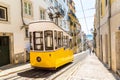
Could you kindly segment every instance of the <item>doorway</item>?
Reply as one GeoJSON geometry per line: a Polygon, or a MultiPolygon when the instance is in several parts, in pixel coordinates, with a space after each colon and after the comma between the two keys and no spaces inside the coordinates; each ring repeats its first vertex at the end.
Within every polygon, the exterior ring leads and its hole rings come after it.
{"type": "Polygon", "coordinates": [[[103,60],[103,44],[102,39],[103,41],[102,36],[102,34],[100,38],[101,40],[100,51],[100,58],[102,62],[103,60]]]}
{"type": "Polygon", "coordinates": [[[105,60],[106,64],[108,64],[108,35],[106,33],[105,38],[105,52],[106,56],[105,54],[106,58],[106,62],[105,60]]]}
{"type": "Polygon", "coordinates": [[[1,66],[5,65],[10,64],[10,53],[9,40],[9,36],[0,36],[0,66],[1,66]]]}
{"type": "Polygon", "coordinates": [[[115,39],[116,37],[115,43],[116,41],[116,62],[117,66],[117,70],[120,74],[120,32],[116,32],[116,36],[115,39]]]}

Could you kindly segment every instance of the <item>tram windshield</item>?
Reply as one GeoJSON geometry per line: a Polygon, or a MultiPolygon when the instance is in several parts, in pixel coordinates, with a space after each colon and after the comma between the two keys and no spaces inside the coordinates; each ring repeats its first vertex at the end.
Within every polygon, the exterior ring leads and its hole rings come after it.
{"type": "Polygon", "coordinates": [[[53,50],[53,31],[49,30],[48,30],[44,32],[45,38],[45,50],[53,50]]]}
{"type": "Polygon", "coordinates": [[[43,32],[41,31],[39,32],[34,32],[33,35],[34,35],[33,40],[34,38],[33,42],[34,40],[34,50],[43,50],[43,32]]]}

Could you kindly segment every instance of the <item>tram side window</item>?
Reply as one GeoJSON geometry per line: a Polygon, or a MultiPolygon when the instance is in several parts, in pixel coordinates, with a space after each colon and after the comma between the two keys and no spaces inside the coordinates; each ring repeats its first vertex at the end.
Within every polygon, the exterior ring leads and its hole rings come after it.
{"type": "Polygon", "coordinates": [[[40,32],[36,32],[32,33],[34,34],[34,50],[43,50],[43,32],[42,31],[40,32]]]}
{"type": "Polygon", "coordinates": [[[67,48],[69,47],[68,40],[68,36],[64,36],[63,39],[64,47],[67,48]]]}
{"type": "Polygon", "coordinates": [[[65,36],[63,36],[63,46],[65,46],[65,36]]]}
{"type": "Polygon", "coordinates": [[[62,47],[63,45],[63,33],[59,31],[58,34],[58,47],[62,47]]]}
{"type": "Polygon", "coordinates": [[[29,37],[30,41],[30,50],[33,50],[32,39],[33,39],[32,34],[32,32],[29,33],[30,39],[29,37]]]}
{"type": "Polygon", "coordinates": [[[68,49],[69,45],[68,39],[69,40],[68,36],[66,36],[66,46],[68,49]]]}
{"type": "Polygon", "coordinates": [[[55,43],[54,41],[55,49],[57,49],[57,31],[54,31],[54,37],[55,43]]]}
{"type": "Polygon", "coordinates": [[[53,31],[48,30],[44,32],[45,38],[45,50],[53,50],[53,31]]]}
{"type": "Polygon", "coordinates": [[[72,50],[72,39],[70,39],[69,42],[69,46],[72,50]]]}

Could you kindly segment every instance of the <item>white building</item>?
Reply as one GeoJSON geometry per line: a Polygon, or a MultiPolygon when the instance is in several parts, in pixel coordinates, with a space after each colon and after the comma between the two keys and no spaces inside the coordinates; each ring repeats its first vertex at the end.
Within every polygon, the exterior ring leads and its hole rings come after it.
{"type": "MultiPolygon", "coordinates": [[[[0,66],[6,65],[8,64],[17,63],[26,62],[26,57],[27,59],[28,54],[26,54],[26,50],[27,51],[29,47],[29,39],[28,26],[30,22],[32,22],[42,20],[50,20],[48,14],[48,8],[52,7],[51,6],[55,7],[56,1],[57,0],[13,0],[15,1],[7,0],[0,0],[0,66]]],[[[62,26],[63,29],[67,31],[69,31],[69,26],[67,20],[67,13],[68,9],[66,0],[59,0],[57,4],[60,6],[64,13],[58,20],[59,26],[62,26]]],[[[55,22],[55,19],[54,20],[55,22]]]]}

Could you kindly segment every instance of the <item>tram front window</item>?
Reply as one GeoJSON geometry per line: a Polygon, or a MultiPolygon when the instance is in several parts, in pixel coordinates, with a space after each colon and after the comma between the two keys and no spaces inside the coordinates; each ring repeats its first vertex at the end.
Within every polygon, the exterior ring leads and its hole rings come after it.
{"type": "Polygon", "coordinates": [[[53,50],[53,32],[49,30],[48,30],[44,32],[45,38],[45,50],[53,50]]]}
{"type": "Polygon", "coordinates": [[[34,35],[34,39],[33,37],[34,41],[34,50],[43,50],[43,32],[42,31],[40,32],[35,32],[33,33],[34,35]]]}

